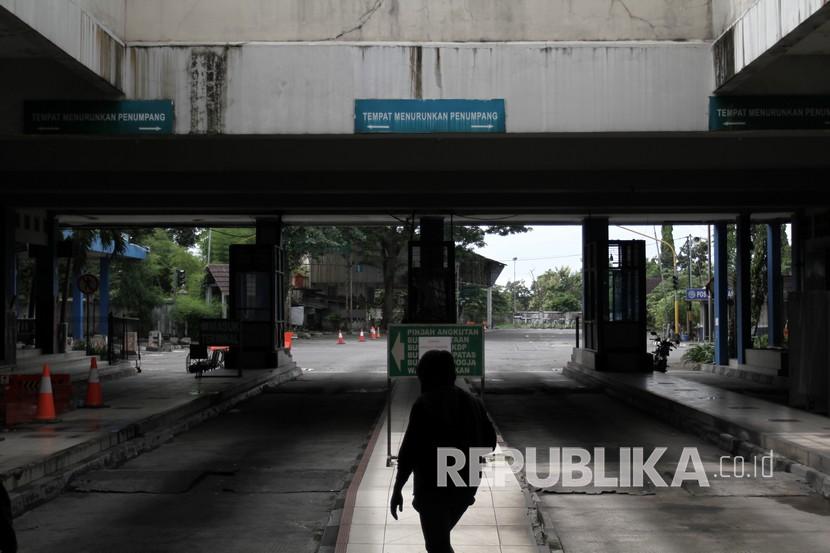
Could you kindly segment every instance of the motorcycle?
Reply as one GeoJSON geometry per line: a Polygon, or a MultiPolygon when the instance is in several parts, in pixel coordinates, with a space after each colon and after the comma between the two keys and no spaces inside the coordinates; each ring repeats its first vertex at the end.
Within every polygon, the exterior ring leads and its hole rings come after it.
{"type": "Polygon", "coordinates": [[[669,340],[660,337],[657,333],[652,331],[651,334],[655,348],[652,353],[653,363],[653,370],[656,371],[665,373],[667,370],[667,362],[671,351],[677,347],[675,343],[669,340]]]}

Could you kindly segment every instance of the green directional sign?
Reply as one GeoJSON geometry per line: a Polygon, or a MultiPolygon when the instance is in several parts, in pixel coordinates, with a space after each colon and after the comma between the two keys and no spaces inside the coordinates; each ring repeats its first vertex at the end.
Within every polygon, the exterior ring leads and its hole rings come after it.
{"type": "Polygon", "coordinates": [[[475,376],[480,377],[484,375],[484,330],[482,326],[459,325],[391,325],[388,334],[388,374],[389,378],[415,376],[415,369],[420,356],[427,351],[435,349],[450,351],[454,356],[458,376],[475,376]]]}
{"type": "Polygon", "coordinates": [[[97,100],[95,101],[25,101],[24,106],[24,131],[28,134],[86,134],[109,135],[123,134],[138,135],[152,135],[171,134],[174,129],[174,111],[173,102],[169,100],[97,100]]]}

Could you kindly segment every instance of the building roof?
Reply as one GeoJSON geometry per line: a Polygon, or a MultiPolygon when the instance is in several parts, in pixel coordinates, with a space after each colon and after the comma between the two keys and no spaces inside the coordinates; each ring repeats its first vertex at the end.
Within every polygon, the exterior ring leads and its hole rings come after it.
{"type": "Polygon", "coordinates": [[[215,286],[219,287],[222,294],[225,295],[229,295],[229,264],[210,264],[207,268],[207,272],[210,279],[215,286]]]}

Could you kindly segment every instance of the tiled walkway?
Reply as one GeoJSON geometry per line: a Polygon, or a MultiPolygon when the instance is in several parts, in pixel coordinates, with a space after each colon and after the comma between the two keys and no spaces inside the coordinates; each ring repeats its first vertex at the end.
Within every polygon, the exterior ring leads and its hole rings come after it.
{"type": "MultiPolygon", "coordinates": [[[[343,524],[348,527],[348,543],[338,543],[337,551],[348,553],[423,553],[425,550],[417,512],[411,506],[412,478],[408,482],[404,492],[404,509],[396,521],[388,511],[396,469],[386,467],[387,445],[387,433],[385,419],[357,492],[350,526],[344,519],[343,524]]],[[[536,553],[540,551],[532,534],[525,496],[513,474],[504,462],[496,459],[490,462],[487,472],[477,495],[475,504],[470,507],[452,533],[452,542],[456,553],[536,553]],[[504,479],[503,485],[497,485],[498,479],[504,479]]],[[[396,455],[406,427],[410,409],[419,393],[419,385],[415,379],[402,379],[396,382],[393,397],[392,424],[392,454],[396,455]]]]}

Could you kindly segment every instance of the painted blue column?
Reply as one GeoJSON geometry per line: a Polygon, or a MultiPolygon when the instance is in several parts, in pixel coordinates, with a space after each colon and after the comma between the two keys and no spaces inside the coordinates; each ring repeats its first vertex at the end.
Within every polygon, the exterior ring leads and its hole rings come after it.
{"type": "Polygon", "coordinates": [[[714,362],[719,365],[729,365],[728,333],[728,284],[727,227],[726,223],[716,223],[714,227],[714,328],[715,353],[714,362]]]}
{"type": "Polygon", "coordinates": [[[768,329],[768,346],[781,346],[783,342],[782,308],[783,298],[781,267],[781,223],[767,224],[767,307],[768,329]]]}
{"type": "Polygon", "coordinates": [[[745,350],[752,347],[751,320],[751,226],[749,214],[743,214],[738,217],[736,233],[737,251],[736,292],[736,321],[737,337],[736,341],[738,364],[746,364],[745,350]]]}
{"type": "Polygon", "coordinates": [[[71,313],[72,335],[75,340],[85,340],[84,300],[85,301],[84,295],[80,290],[77,283],[80,273],[77,269],[73,272],[72,281],[72,309],[71,313]]]}
{"type": "Polygon", "coordinates": [[[105,256],[100,259],[99,286],[99,314],[98,333],[105,335],[108,333],[108,318],[110,310],[110,258],[105,256]]]}

